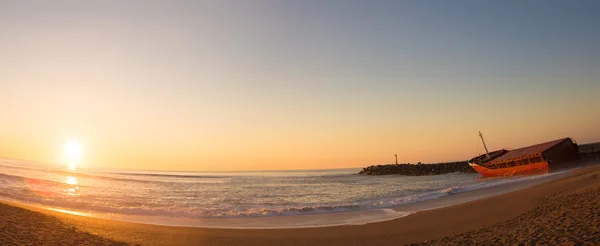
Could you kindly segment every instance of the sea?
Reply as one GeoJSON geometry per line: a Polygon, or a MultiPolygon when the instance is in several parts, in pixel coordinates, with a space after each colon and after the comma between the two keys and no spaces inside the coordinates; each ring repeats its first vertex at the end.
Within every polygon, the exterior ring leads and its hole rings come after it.
{"type": "MultiPolygon", "coordinates": [[[[366,223],[398,218],[423,209],[430,209],[432,201],[442,201],[437,207],[468,201],[499,193],[497,187],[510,184],[545,182],[560,173],[532,176],[524,176],[490,179],[484,179],[475,173],[454,173],[442,175],[413,177],[396,175],[374,176],[358,175],[359,168],[320,170],[264,171],[230,172],[193,172],[102,169],[81,169],[71,170],[65,167],[21,160],[0,159],[0,199],[71,213],[127,221],[166,225],[237,228],[308,227],[366,223]],[[410,204],[411,209],[397,209],[410,204]],[[428,201],[430,206],[418,205],[428,201]],[[484,191],[495,187],[494,192],[484,191]],[[453,197],[463,197],[463,199],[449,199],[453,197]]],[[[509,188],[501,190],[507,192],[515,188],[509,188]]]]}

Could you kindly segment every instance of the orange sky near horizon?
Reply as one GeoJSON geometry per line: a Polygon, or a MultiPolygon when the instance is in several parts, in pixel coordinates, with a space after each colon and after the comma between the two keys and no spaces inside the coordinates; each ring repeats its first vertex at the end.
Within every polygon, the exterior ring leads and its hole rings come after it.
{"type": "MultiPolygon", "coordinates": [[[[447,121],[443,124],[422,122],[419,126],[407,126],[395,128],[391,123],[386,128],[370,129],[352,126],[333,132],[334,128],[322,129],[326,132],[309,134],[261,130],[246,136],[242,135],[221,136],[221,140],[208,143],[196,137],[177,132],[169,136],[152,134],[152,131],[141,131],[139,136],[130,135],[121,137],[105,134],[102,130],[78,131],[76,138],[65,138],[64,135],[75,136],[75,134],[68,132],[38,130],[30,131],[27,126],[20,131],[13,126],[12,135],[2,131],[4,137],[0,142],[0,151],[3,156],[66,165],[63,153],[64,144],[71,139],[76,139],[83,144],[85,151],[80,167],[100,167],[154,170],[236,171],[247,170],[274,170],[360,167],[394,162],[393,154],[398,153],[399,162],[415,163],[420,161],[426,163],[465,160],[484,151],[473,123],[461,127],[447,121]]],[[[539,125],[532,122],[528,124],[524,123],[512,128],[501,127],[483,129],[489,149],[514,148],[565,137],[572,137],[580,143],[597,141],[600,134],[596,128],[582,124],[569,126],[570,120],[558,120],[553,124],[539,125]]]]}
{"type": "Polygon", "coordinates": [[[537,18],[516,15],[512,8],[500,8],[492,3],[446,4],[439,8],[416,2],[398,2],[390,5],[361,3],[338,4],[321,2],[254,4],[222,1],[127,3],[112,4],[107,1],[24,3],[0,3],[0,143],[0,156],[66,165],[63,150],[65,143],[75,138],[85,147],[80,166],[154,170],[233,171],[344,168],[393,163],[395,153],[401,163],[461,161],[484,152],[477,131],[482,131],[490,149],[515,148],[570,136],[580,143],[600,141],[600,111],[596,105],[600,89],[600,32],[594,20],[599,17],[583,8],[569,13],[550,6],[534,6],[528,9],[537,18]]]}

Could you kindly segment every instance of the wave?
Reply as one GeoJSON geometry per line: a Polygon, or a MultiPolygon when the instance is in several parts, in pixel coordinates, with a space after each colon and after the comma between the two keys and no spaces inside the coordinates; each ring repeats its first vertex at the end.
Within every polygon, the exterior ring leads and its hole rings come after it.
{"type": "Polygon", "coordinates": [[[448,196],[489,188],[496,186],[526,181],[530,180],[534,180],[557,175],[567,172],[567,171],[533,176],[515,176],[517,177],[499,179],[489,180],[479,183],[463,186],[455,186],[437,190],[433,190],[416,194],[409,196],[397,197],[399,198],[384,199],[377,201],[373,201],[370,207],[373,208],[386,208],[418,202],[435,199],[448,196]]]}
{"type": "MultiPolygon", "coordinates": [[[[28,170],[41,171],[48,173],[58,174],[64,176],[73,176],[79,178],[88,178],[104,180],[128,181],[148,183],[155,182],[162,182],[160,181],[152,181],[136,179],[132,179],[113,177],[93,174],[81,172],[73,171],[69,171],[57,169],[46,169],[36,168],[22,167],[2,166],[4,167],[23,170],[24,169],[28,170]]],[[[39,179],[35,173],[29,173],[31,174],[26,174],[22,176],[9,175],[10,176],[22,178],[39,179]]],[[[4,173],[0,173],[0,175],[8,175],[4,173]]]]}
{"type": "Polygon", "coordinates": [[[67,209],[89,212],[145,216],[159,216],[189,218],[224,218],[247,217],[284,216],[312,214],[319,214],[354,211],[389,208],[401,205],[439,198],[452,195],[499,185],[546,177],[545,175],[530,177],[523,177],[505,180],[498,180],[466,186],[458,186],[445,188],[402,197],[390,198],[352,202],[320,204],[270,205],[254,205],[236,206],[232,205],[216,207],[185,203],[176,204],[152,203],[148,201],[127,201],[113,197],[84,195],[77,197],[50,199],[46,197],[39,197],[31,196],[26,193],[22,195],[0,192],[0,196],[26,202],[67,209]]]}
{"type": "MultiPolygon", "coordinates": [[[[58,187],[56,188],[66,187],[81,186],[79,185],[75,185],[67,184],[64,182],[59,182],[51,180],[36,178],[32,178],[19,176],[0,173],[0,183],[9,181],[14,181],[26,183],[29,185],[43,186],[48,187],[58,187]]],[[[85,187],[87,186],[83,186],[81,187],[85,187]]]]}
{"type": "Polygon", "coordinates": [[[187,175],[171,174],[151,173],[129,173],[125,172],[123,173],[107,173],[110,174],[120,175],[135,176],[139,176],[158,177],[179,178],[198,178],[209,179],[213,178],[217,179],[224,178],[229,178],[232,176],[221,176],[201,175],[187,175]]]}
{"type": "MultiPolygon", "coordinates": [[[[182,181],[190,181],[193,179],[225,179],[235,177],[230,175],[209,175],[195,174],[173,173],[148,173],[144,171],[136,172],[131,171],[129,172],[114,172],[100,171],[92,169],[85,169],[69,170],[65,168],[55,166],[38,164],[33,164],[29,162],[24,162],[25,166],[17,160],[5,159],[0,159],[0,167],[11,168],[21,170],[25,170],[40,171],[48,173],[53,173],[68,176],[86,177],[91,178],[111,180],[131,181],[138,182],[166,182],[168,183],[182,181]],[[157,178],[166,178],[162,180],[157,178]]],[[[343,178],[352,174],[337,174],[321,175],[309,176],[315,178],[325,177],[330,178],[343,178]]],[[[283,177],[290,178],[305,178],[308,176],[300,175],[290,175],[286,173],[293,173],[293,171],[279,171],[287,174],[283,177]]],[[[301,172],[322,172],[323,170],[304,170],[301,172]]],[[[262,173],[262,171],[258,171],[254,172],[243,172],[247,174],[257,173],[262,173]]],[[[256,177],[253,175],[248,175],[251,177],[256,177]]],[[[235,176],[238,177],[245,177],[243,176],[235,176]]]]}
{"type": "MultiPolygon", "coordinates": [[[[58,174],[64,176],[73,176],[79,178],[87,178],[103,180],[120,181],[128,182],[149,183],[176,183],[178,178],[185,179],[220,179],[229,178],[229,176],[218,176],[196,175],[187,175],[165,174],[156,174],[134,173],[118,173],[96,172],[89,172],[77,170],[72,171],[70,170],[64,170],[59,168],[45,167],[33,167],[21,166],[3,165],[0,161],[0,167],[18,170],[27,170],[48,173],[58,174]],[[144,179],[142,178],[134,178],[137,177],[150,177],[148,178],[159,177],[171,178],[175,180],[144,179]]],[[[24,178],[33,178],[37,179],[35,173],[31,173],[28,175],[21,176],[24,178]]]]}
{"type": "Polygon", "coordinates": [[[451,174],[444,176],[421,178],[406,177],[376,178],[350,175],[306,176],[294,181],[296,176],[284,176],[266,177],[228,176],[164,173],[128,173],[116,171],[113,173],[71,172],[59,170],[35,169],[39,172],[23,171],[16,167],[0,168],[0,184],[0,197],[39,205],[90,212],[126,215],[178,217],[185,218],[214,218],[279,216],[332,213],[376,209],[385,209],[396,206],[443,197],[504,184],[545,177],[559,173],[536,176],[478,180],[473,176],[466,176],[462,174],[451,174]],[[40,180],[42,186],[41,190],[50,186],[57,192],[71,188],[62,182],[40,179],[36,176],[48,178],[54,175],[39,175],[49,172],[80,178],[86,178],[123,182],[79,182],[97,185],[92,189],[81,189],[75,197],[64,192],[56,196],[39,196],[31,192],[39,187],[28,185],[27,179],[40,180]],[[352,188],[347,183],[358,183],[360,192],[346,196],[336,196],[331,194],[331,188],[343,195],[344,191],[334,187],[352,188]],[[202,183],[203,178],[210,182],[217,182],[231,178],[233,184],[217,185],[204,190],[204,184],[190,186],[185,183],[202,183]],[[397,189],[398,192],[378,192],[386,189],[397,189]],[[328,187],[333,182],[338,186],[328,187]],[[301,189],[287,189],[297,186],[301,189]],[[380,190],[371,189],[380,186],[380,190]],[[17,175],[10,175],[14,171],[17,175]],[[292,194],[282,193],[288,191],[292,194]]]}

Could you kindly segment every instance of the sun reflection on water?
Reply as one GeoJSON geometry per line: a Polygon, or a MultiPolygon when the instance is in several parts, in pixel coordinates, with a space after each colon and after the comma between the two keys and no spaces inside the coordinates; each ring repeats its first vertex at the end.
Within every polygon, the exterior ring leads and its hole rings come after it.
{"type": "Polygon", "coordinates": [[[54,208],[50,207],[46,207],[46,209],[56,211],[58,212],[70,214],[82,216],[89,216],[89,214],[87,213],[74,211],[70,210],[54,208]]]}
{"type": "Polygon", "coordinates": [[[66,184],[73,185],[77,185],[78,183],[77,179],[74,177],[68,176],[65,182],[66,184]]]}
{"type": "Polygon", "coordinates": [[[66,193],[69,195],[78,195],[79,188],[78,184],[78,180],[75,177],[69,176],[68,175],[64,183],[70,185],[70,187],[66,189],[66,193]]]}

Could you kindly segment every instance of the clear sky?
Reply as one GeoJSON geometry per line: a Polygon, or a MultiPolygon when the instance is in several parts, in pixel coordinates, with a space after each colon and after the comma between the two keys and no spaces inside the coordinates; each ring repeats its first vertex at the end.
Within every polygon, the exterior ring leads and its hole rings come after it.
{"type": "Polygon", "coordinates": [[[437,162],[467,159],[483,151],[476,132],[482,130],[491,149],[511,148],[571,136],[580,143],[600,141],[600,1],[210,1],[0,1],[0,156],[56,163],[60,162],[64,143],[74,138],[85,146],[81,165],[141,169],[220,170],[302,169],[356,167],[393,162],[395,152],[401,162],[437,162]]]}

